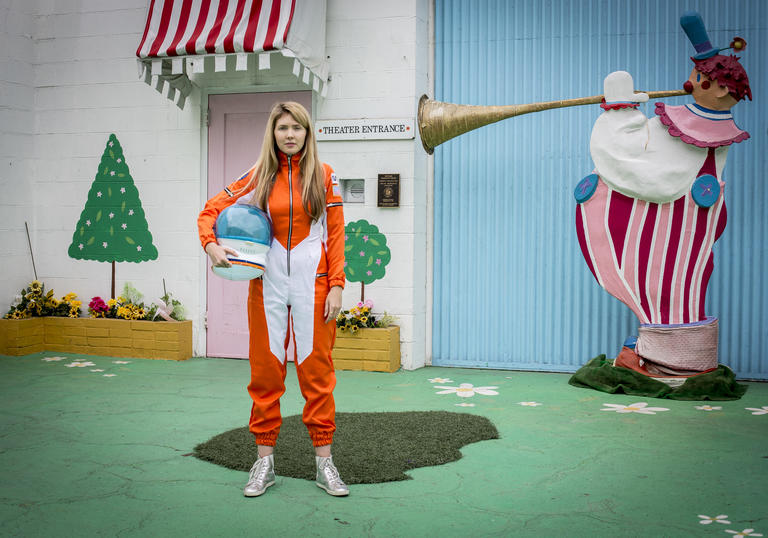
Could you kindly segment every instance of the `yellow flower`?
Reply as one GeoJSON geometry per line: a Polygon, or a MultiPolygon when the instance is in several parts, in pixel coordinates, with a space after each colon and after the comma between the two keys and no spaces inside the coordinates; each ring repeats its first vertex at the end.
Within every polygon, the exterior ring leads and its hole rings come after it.
{"type": "Polygon", "coordinates": [[[107,306],[111,308],[115,306],[116,306],[117,302],[115,299],[112,298],[107,301],[107,306]]]}
{"type": "Polygon", "coordinates": [[[123,296],[119,296],[117,299],[118,302],[122,303],[126,303],[127,301],[127,299],[123,296]]]}
{"type": "Polygon", "coordinates": [[[351,326],[350,327],[350,332],[353,334],[357,332],[358,328],[357,326],[353,325],[351,326]]]}
{"type": "Polygon", "coordinates": [[[368,320],[369,319],[365,316],[364,316],[360,318],[360,320],[364,325],[367,324],[368,320]]]}
{"type": "Polygon", "coordinates": [[[37,280],[35,280],[30,283],[29,288],[30,288],[35,291],[41,290],[42,286],[41,282],[37,280]]]}
{"type": "Polygon", "coordinates": [[[77,294],[72,292],[67,294],[61,299],[66,302],[70,302],[71,301],[77,297],[77,294]]]}
{"type": "Polygon", "coordinates": [[[78,308],[82,305],[82,301],[76,300],[70,301],[70,303],[71,307],[76,307],[78,308]]]}

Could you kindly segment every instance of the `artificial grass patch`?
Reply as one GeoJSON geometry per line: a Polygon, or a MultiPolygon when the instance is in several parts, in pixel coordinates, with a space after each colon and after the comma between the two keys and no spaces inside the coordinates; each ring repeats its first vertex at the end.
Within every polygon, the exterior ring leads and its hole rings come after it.
{"type": "Polygon", "coordinates": [[[624,393],[632,395],[679,400],[697,401],[710,400],[716,401],[727,400],[735,400],[741,398],[747,390],[747,386],[736,383],[733,371],[721,363],[716,370],[690,377],[681,386],[673,388],[660,381],[627,368],[613,366],[613,362],[603,354],[592,359],[575,373],[569,380],[569,384],[583,388],[590,388],[609,393],[624,393]]]}
{"type": "MultiPolygon", "coordinates": [[[[412,479],[405,472],[414,468],[441,465],[461,458],[460,447],[479,441],[500,438],[497,429],[487,418],[470,414],[439,411],[414,411],[391,413],[336,413],[337,430],[334,436],[333,459],[344,481],[349,484],[377,483],[412,479]]],[[[275,449],[275,471],[277,475],[310,480],[315,480],[315,466],[314,451],[307,431],[299,415],[284,417],[275,449]]],[[[249,471],[257,456],[257,447],[247,426],[224,432],[195,447],[194,454],[197,458],[236,470],[249,471]]]]}

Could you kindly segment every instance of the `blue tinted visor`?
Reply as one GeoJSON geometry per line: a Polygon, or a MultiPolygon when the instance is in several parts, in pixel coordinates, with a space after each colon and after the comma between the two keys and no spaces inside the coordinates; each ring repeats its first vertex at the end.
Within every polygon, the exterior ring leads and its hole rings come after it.
{"type": "Polygon", "coordinates": [[[242,204],[234,204],[221,212],[216,221],[214,230],[217,238],[237,239],[266,245],[270,247],[272,240],[272,228],[270,219],[265,212],[253,206],[242,204]]]}

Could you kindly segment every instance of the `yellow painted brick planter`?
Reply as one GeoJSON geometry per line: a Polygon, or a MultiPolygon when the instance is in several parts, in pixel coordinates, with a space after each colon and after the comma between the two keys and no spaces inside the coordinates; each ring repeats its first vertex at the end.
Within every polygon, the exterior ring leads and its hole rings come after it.
{"type": "Polygon", "coordinates": [[[400,366],[400,338],[398,326],[391,326],[386,328],[362,329],[353,335],[348,332],[342,332],[337,329],[335,343],[332,353],[333,361],[336,369],[343,370],[358,370],[392,372],[396,371],[400,366]]]}
{"type": "Polygon", "coordinates": [[[172,322],[132,321],[117,319],[85,318],[41,317],[21,320],[0,319],[0,354],[17,356],[44,351],[52,351],[105,356],[181,360],[186,360],[192,356],[192,321],[172,322]]]}

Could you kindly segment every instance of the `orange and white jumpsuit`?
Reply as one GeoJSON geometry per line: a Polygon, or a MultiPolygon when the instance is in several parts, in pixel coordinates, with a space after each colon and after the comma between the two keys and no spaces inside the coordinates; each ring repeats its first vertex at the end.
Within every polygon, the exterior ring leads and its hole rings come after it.
{"type": "MultiPolygon", "coordinates": [[[[303,209],[299,162],[300,154],[289,157],[279,152],[279,167],[268,202],[267,212],[271,218],[274,238],[267,256],[265,272],[262,277],[250,281],[248,301],[250,381],[248,389],[253,402],[249,425],[257,444],[274,446],[282,423],[279,400],[285,390],[286,354],[289,350],[293,353],[301,392],[306,402],[303,412],[303,421],[307,427],[314,446],[331,445],[335,428],[335,406],[332,392],[336,383],[331,351],[335,338],[335,319],[325,322],[324,311],[326,298],[331,287],[344,285],[344,217],[338,181],[330,166],[323,164],[326,199],[326,207],[322,217],[315,223],[303,209]]],[[[207,202],[198,219],[199,236],[203,247],[216,240],[213,229],[218,214],[243,196],[250,198],[254,191],[240,192],[256,172],[255,167],[207,202]]]]}

